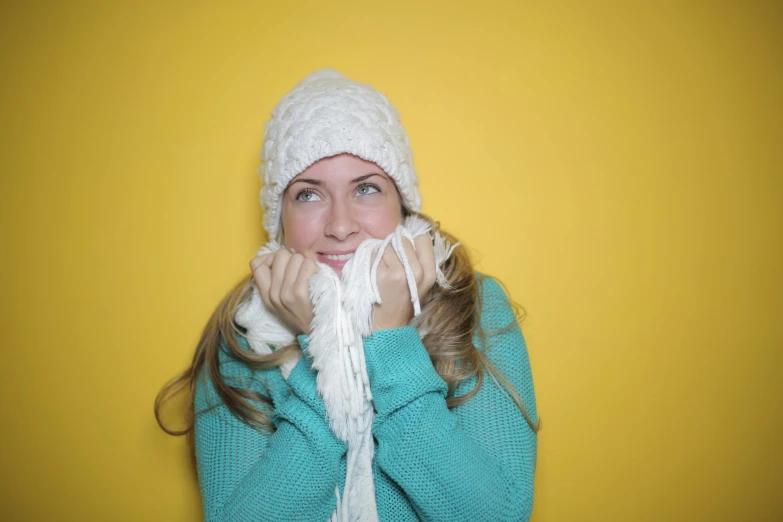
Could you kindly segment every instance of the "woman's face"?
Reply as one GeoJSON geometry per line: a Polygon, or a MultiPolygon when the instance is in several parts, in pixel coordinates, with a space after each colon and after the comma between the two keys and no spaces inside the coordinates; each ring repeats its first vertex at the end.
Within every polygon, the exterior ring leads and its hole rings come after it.
{"type": "Polygon", "coordinates": [[[293,179],[283,193],[282,214],[282,224],[285,247],[330,266],[339,274],[360,243],[369,238],[381,239],[393,232],[402,219],[401,201],[394,182],[375,164],[349,154],[339,154],[316,162],[293,179]]]}

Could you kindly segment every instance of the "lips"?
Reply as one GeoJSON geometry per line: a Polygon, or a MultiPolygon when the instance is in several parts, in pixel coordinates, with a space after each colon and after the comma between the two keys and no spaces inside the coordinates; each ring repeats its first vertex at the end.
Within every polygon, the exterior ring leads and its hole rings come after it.
{"type": "Polygon", "coordinates": [[[326,264],[339,273],[347,262],[354,256],[355,250],[353,251],[342,251],[318,252],[318,261],[326,264]]]}

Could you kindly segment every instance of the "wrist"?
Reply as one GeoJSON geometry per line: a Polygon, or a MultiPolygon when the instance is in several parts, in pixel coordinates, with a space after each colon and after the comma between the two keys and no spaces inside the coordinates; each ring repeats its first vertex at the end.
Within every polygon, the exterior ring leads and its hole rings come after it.
{"type": "Polygon", "coordinates": [[[389,313],[391,310],[383,310],[380,306],[376,305],[372,317],[372,331],[389,330],[408,326],[413,317],[413,310],[412,306],[407,310],[398,309],[396,313],[389,313]]]}
{"type": "Polygon", "coordinates": [[[385,416],[411,402],[416,398],[427,393],[436,392],[445,397],[448,387],[435,369],[426,348],[421,341],[417,330],[412,325],[396,329],[376,332],[364,338],[364,346],[367,369],[373,396],[373,400],[377,413],[381,416],[385,416]]]}
{"type": "Polygon", "coordinates": [[[401,328],[404,326],[408,326],[408,323],[393,322],[389,323],[381,322],[382,323],[377,323],[373,320],[372,329],[373,332],[379,332],[382,330],[393,330],[396,328],[401,328]]]}
{"type": "Polygon", "coordinates": [[[377,321],[373,320],[372,331],[377,332],[385,330],[391,330],[408,326],[409,322],[402,323],[401,321],[377,321]]]}

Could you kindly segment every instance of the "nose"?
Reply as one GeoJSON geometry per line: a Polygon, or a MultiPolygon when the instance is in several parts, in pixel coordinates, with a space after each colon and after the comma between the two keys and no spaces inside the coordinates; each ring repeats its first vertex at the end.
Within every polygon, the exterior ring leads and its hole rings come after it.
{"type": "Polygon", "coordinates": [[[353,215],[349,206],[343,202],[335,201],[331,207],[325,229],[325,234],[338,240],[343,241],[347,239],[359,231],[360,227],[358,222],[353,215]]]}

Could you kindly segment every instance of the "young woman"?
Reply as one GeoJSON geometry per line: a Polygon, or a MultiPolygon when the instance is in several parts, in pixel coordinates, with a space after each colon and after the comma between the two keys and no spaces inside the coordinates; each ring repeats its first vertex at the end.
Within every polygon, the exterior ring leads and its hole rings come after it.
{"type": "MultiPolygon", "coordinates": [[[[474,272],[464,249],[458,246],[440,267],[447,284],[437,284],[433,237],[423,234],[402,242],[411,270],[409,274],[391,246],[382,251],[376,277],[381,301],[373,307],[372,332],[362,339],[364,361],[371,391],[371,466],[362,498],[350,500],[345,490],[347,470],[355,468],[344,438],[336,434],[320,392],[321,380],[308,352],[315,315],[310,281],[319,270],[332,270],[339,275],[362,242],[387,238],[407,216],[419,215],[438,231],[438,224],[420,213],[420,198],[408,138],[393,107],[382,93],[325,69],[308,76],[278,103],[266,128],[262,157],[264,226],[283,248],[250,260],[250,271],[220,304],[206,326],[190,368],[162,389],[156,401],[156,416],[163,401],[183,385],[188,385],[193,405],[185,431],[164,430],[173,434],[189,433],[194,444],[206,521],[437,520],[528,520],[532,509],[538,425],[533,384],[525,342],[507,297],[497,282],[474,272]],[[236,315],[256,291],[264,305],[296,340],[265,355],[253,350],[236,315]],[[415,316],[407,279],[414,277],[422,312],[415,316]]],[[[456,245],[454,237],[438,232],[456,245]]]]}

